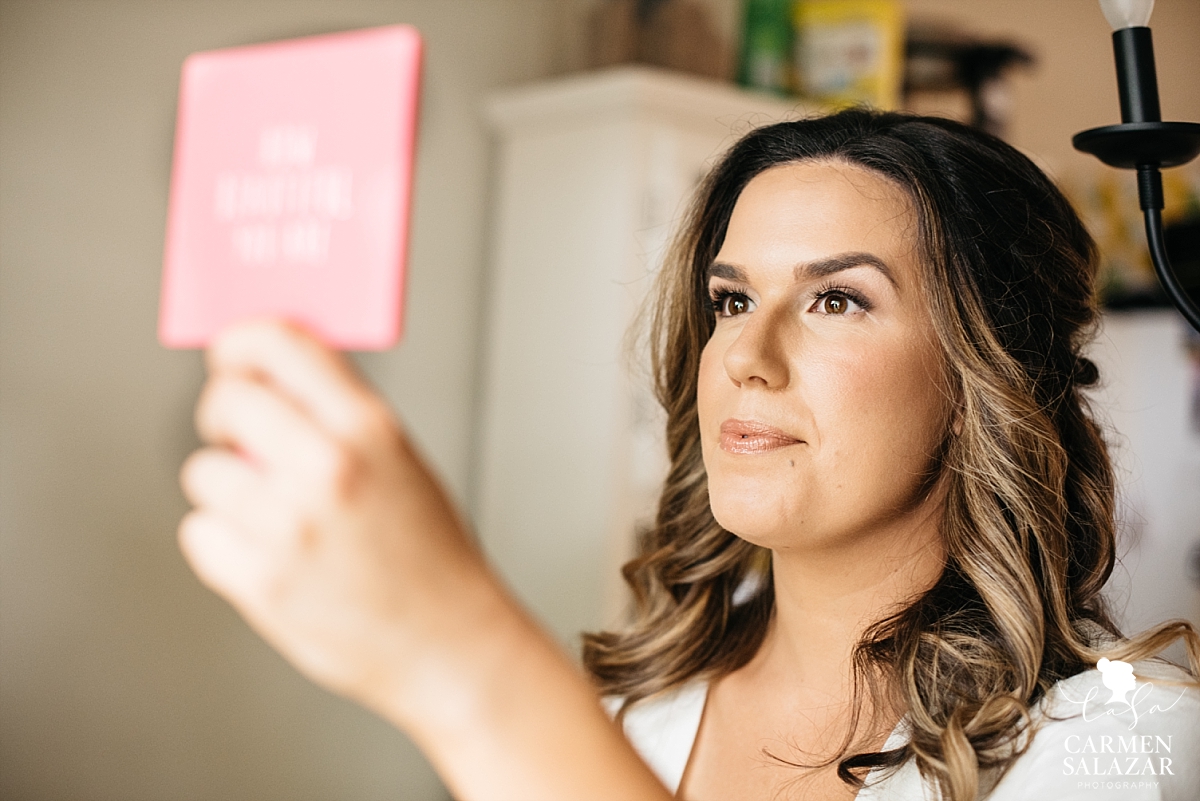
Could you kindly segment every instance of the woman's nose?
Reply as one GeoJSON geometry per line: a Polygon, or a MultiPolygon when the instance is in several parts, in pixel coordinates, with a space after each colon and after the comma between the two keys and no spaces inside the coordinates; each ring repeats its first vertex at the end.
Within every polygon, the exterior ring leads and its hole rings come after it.
{"type": "Polygon", "coordinates": [[[759,385],[765,388],[776,389],[786,387],[789,381],[789,373],[786,344],[790,333],[784,322],[765,312],[760,308],[749,315],[735,339],[724,353],[724,366],[729,377],[738,385],[759,385]]]}

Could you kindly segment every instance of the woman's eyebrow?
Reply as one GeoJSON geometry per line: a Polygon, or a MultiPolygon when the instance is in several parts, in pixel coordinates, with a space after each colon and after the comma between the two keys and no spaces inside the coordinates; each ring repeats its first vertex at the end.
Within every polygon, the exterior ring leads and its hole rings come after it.
{"type": "Polygon", "coordinates": [[[897,286],[895,278],[892,271],[884,261],[873,254],[866,252],[848,252],[810,262],[804,262],[795,266],[793,271],[795,279],[799,281],[808,278],[814,278],[825,277],[844,270],[859,266],[872,266],[881,272],[893,285],[897,286]]]}
{"type": "Polygon", "coordinates": [[[715,262],[708,267],[706,274],[706,279],[719,278],[742,283],[747,282],[747,275],[743,270],[735,266],[728,264],[719,262],[715,262]]]}
{"type": "MultiPolygon", "coordinates": [[[[882,259],[868,252],[848,252],[809,262],[802,262],[794,267],[794,276],[797,281],[808,279],[825,277],[844,270],[859,266],[871,266],[877,268],[895,287],[897,284],[892,271],[882,259]]],[[[746,283],[748,279],[746,272],[740,268],[726,263],[714,262],[707,270],[706,279],[719,278],[742,283],[746,283]]]]}

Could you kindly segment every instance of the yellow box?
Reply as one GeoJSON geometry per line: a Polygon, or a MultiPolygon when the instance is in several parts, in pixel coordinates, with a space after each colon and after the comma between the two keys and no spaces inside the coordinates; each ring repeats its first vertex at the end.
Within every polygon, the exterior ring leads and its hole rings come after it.
{"type": "Polygon", "coordinates": [[[796,31],[795,62],[801,93],[834,106],[866,104],[885,110],[897,109],[900,105],[904,63],[905,18],[901,4],[893,0],[799,0],[795,3],[793,18],[796,31]]]}

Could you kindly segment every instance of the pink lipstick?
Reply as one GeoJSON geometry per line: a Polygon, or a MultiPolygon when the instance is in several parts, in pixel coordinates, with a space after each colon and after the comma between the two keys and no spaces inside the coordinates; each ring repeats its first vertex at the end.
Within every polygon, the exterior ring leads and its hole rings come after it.
{"type": "Polygon", "coordinates": [[[762,453],[802,442],[779,429],[756,421],[730,419],[721,424],[720,447],[729,453],[744,454],[762,453]]]}

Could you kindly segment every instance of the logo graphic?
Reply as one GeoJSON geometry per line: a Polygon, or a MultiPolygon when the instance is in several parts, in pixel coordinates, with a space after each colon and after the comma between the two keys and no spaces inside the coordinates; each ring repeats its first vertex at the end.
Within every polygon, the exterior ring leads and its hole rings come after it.
{"type": "Polygon", "coordinates": [[[1133,666],[1129,663],[1119,660],[1111,660],[1101,657],[1097,663],[1097,668],[1101,673],[1104,686],[1112,691],[1112,695],[1105,704],[1119,703],[1130,704],[1125,695],[1136,688],[1137,683],[1133,675],[1133,666]]]}

